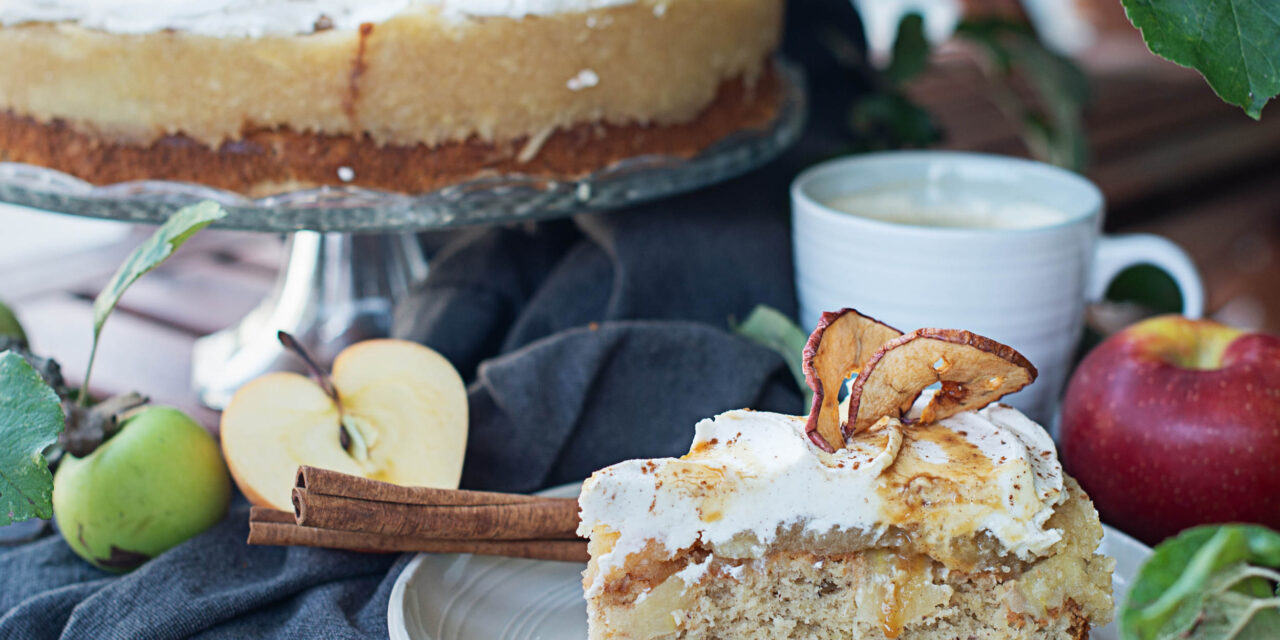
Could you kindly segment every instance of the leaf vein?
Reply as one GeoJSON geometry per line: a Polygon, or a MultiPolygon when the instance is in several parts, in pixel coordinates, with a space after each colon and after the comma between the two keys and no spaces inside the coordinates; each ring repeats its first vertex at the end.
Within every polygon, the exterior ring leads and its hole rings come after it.
{"type": "Polygon", "coordinates": [[[1254,83],[1251,71],[1249,58],[1246,54],[1244,48],[1244,35],[1238,13],[1236,9],[1237,0],[1227,0],[1227,4],[1231,11],[1232,20],[1235,28],[1236,42],[1241,58],[1242,69],[1245,76],[1246,83],[1248,90],[1250,102],[1252,102],[1254,91],[1253,92],[1254,83]]]}
{"type": "Polygon", "coordinates": [[[0,467],[0,477],[8,486],[12,487],[15,492],[35,508],[37,506],[35,501],[22,490],[20,486],[8,477],[4,470],[0,467]]]}

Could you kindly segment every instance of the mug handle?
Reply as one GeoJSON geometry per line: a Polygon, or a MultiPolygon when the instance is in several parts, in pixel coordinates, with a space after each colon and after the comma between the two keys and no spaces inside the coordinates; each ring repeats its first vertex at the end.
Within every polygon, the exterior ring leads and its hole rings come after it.
{"type": "Polygon", "coordinates": [[[1088,291],[1090,301],[1102,300],[1110,283],[1123,270],[1132,266],[1148,264],[1161,268],[1172,277],[1180,290],[1183,303],[1182,315],[1191,318],[1200,318],[1204,311],[1204,289],[1196,267],[1184,250],[1168,239],[1152,234],[1127,234],[1100,237],[1096,250],[1088,291]]]}

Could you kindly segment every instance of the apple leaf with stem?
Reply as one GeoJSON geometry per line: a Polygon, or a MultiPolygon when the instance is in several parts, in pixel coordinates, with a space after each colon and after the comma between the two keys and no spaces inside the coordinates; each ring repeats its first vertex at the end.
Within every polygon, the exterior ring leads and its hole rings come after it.
{"type": "Polygon", "coordinates": [[[1121,613],[1120,627],[1122,640],[1260,640],[1280,637],[1280,592],[1276,585],[1280,578],[1280,534],[1262,526],[1234,524],[1193,528],[1159,545],[1140,571],[1121,613]]]}
{"type": "Polygon", "coordinates": [[[35,517],[46,519],[52,517],[52,476],[43,451],[56,442],[65,420],[59,396],[37,371],[18,353],[7,351],[0,353],[0,527],[35,517]]]}
{"type": "Polygon", "coordinates": [[[127,289],[142,276],[162,263],[193,235],[213,222],[226,216],[226,211],[214,201],[204,201],[177,211],[145,242],[128,257],[94,301],[93,310],[93,339],[85,375],[77,401],[82,406],[87,405],[89,384],[99,339],[105,322],[127,289]]]}
{"type": "Polygon", "coordinates": [[[1129,19],[1141,32],[1146,43],[1152,52],[1180,65],[1194,68],[1201,73],[1215,93],[1226,102],[1240,107],[1252,118],[1259,119],[1266,103],[1280,92],[1280,20],[1280,7],[1276,3],[1256,0],[1121,0],[1129,19]]]}
{"type": "Polygon", "coordinates": [[[776,309],[765,305],[757,305],[742,323],[730,323],[733,331],[754,342],[778,353],[783,359],[804,396],[804,406],[811,406],[813,391],[806,384],[803,366],[803,352],[809,335],[787,316],[776,309]]]}
{"type": "MultiPolygon", "coordinates": [[[[214,202],[206,201],[178,211],[126,260],[94,302],[94,334],[86,373],[76,401],[64,403],[54,385],[61,387],[61,374],[54,363],[12,350],[0,351],[0,526],[34,517],[52,518],[53,478],[43,452],[62,438],[64,449],[73,455],[82,456],[93,450],[117,428],[116,414],[146,401],[140,394],[124,394],[90,409],[88,391],[93,362],[104,323],[130,285],[160,264],[195,233],[227,214],[214,202]],[[33,362],[41,365],[41,371],[32,366],[33,362]]],[[[18,347],[25,343],[18,333],[18,347]]]]}

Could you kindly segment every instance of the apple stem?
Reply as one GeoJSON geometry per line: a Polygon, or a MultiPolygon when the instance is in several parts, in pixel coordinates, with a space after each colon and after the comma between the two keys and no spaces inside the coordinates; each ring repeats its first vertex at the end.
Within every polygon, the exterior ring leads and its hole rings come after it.
{"type": "Polygon", "coordinates": [[[97,336],[95,335],[94,341],[89,356],[84,378],[78,391],[76,398],[76,404],[82,407],[89,407],[91,404],[91,398],[89,394],[89,384],[96,356],[97,336]]]}
{"type": "Polygon", "coordinates": [[[68,399],[64,404],[64,411],[66,415],[66,426],[58,438],[65,451],[78,458],[82,458],[88,455],[117,433],[130,412],[148,403],[148,398],[134,392],[111,397],[91,407],[86,407],[68,399]]]}
{"type": "Polygon", "coordinates": [[[131,392],[123,394],[116,395],[101,402],[94,408],[105,416],[118,417],[127,412],[137,408],[149,402],[149,398],[137,392],[131,392]]]}
{"type": "Polygon", "coordinates": [[[324,391],[336,404],[340,415],[343,411],[341,399],[328,373],[319,365],[299,342],[288,332],[281,330],[277,334],[278,339],[283,346],[297,355],[303,360],[318,383],[324,391]]]}

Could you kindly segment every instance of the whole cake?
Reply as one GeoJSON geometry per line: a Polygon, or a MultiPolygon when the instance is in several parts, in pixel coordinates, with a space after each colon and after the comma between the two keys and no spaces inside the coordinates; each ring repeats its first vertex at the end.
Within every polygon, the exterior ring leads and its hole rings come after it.
{"type": "Polygon", "coordinates": [[[580,535],[589,536],[591,560],[584,575],[592,639],[711,638],[947,640],[1029,638],[1082,640],[1112,617],[1111,577],[1114,561],[1096,553],[1103,531],[1089,497],[1062,470],[1047,432],[1013,408],[988,401],[1034,380],[1036,370],[1012,349],[964,331],[921,330],[905,335],[849,310],[827,316],[809,344],[807,369],[817,389],[860,370],[843,410],[848,416],[835,443],[818,430],[823,394],[817,394],[814,412],[807,418],[740,409],[698,423],[690,454],[678,459],[631,460],[596,472],[582,488],[580,535]],[[859,427],[860,406],[883,414],[859,427]]]}
{"type": "Polygon", "coordinates": [[[259,195],[312,186],[348,184],[418,193],[488,172],[513,172],[554,177],[579,176],[626,157],[651,153],[689,156],[736,130],[767,125],[778,107],[781,91],[769,59],[779,40],[783,0],[201,0],[187,3],[167,0],[0,0],[0,59],[12,62],[0,68],[0,160],[49,166],[98,184],[144,179],[189,181],[259,195]]]}

